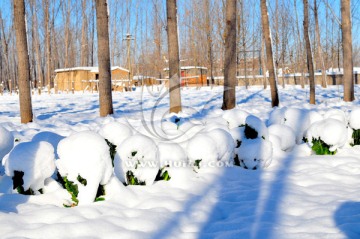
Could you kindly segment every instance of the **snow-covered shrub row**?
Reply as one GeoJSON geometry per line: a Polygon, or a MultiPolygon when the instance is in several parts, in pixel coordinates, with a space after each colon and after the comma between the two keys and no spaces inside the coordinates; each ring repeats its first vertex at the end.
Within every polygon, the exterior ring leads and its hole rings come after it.
{"type": "Polygon", "coordinates": [[[330,109],[322,114],[318,112],[304,109],[285,108],[277,109],[271,112],[268,122],[269,130],[271,135],[276,135],[280,139],[280,143],[283,150],[292,149],[284,144],[289,143],[289,146],[293,146],[289,130],[281,127],[288,126],[295,134],[297,145],[306,142],[312,149],[314,153],[322,155],[326,154],[331,155],[336,153],[339,148],[360,144],[360,108],[355,108],[350,112],[348,118],[344,111],[337,109],[330,109]]]}

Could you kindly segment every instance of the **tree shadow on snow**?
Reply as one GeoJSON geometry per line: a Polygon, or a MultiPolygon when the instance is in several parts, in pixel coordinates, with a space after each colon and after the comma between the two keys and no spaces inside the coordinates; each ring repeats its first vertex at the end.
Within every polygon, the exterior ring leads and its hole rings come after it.
{"type": "Polygon", "coordinates": [[[360,238],[360,202],[345,202],[338,207],[334,215],[334,219],[337,226],[346,236],[349,239],[355,239],[360,238]]]}

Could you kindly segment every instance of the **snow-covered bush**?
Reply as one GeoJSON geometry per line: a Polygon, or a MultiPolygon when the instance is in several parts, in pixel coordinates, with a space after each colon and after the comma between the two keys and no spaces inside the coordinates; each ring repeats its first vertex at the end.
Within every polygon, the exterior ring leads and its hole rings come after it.
{"type": "Polygon", "coordinates": [[[154,181],[159,170],[159,161],[157,151],[157,147],[154,141],[148,137],[140,134],[136,134],[126,139],[119,147],[115,156],[114,163],[114,167],[115,173],[119,180],[128,185],[151,185],[154,181]]]}
{"type": "Polygon", "coordinates": [[[58,144],[64,137],[58,134],[52,132],[44,131],[33,136],[32,140],[33,142],[37,142],[44,141],[49,143],[53,146],[55,155],[56,160],[58,158],[57,149],[58,144]]]}
{"type": "Polygon", "coordinates": [[[240,126],[245,125],[246,118],[250,115],[248,113],[242,110],[238,109],[231,109],[233,110],[229,110],[225,111],[222,117],[228,122],[228,126],[230,129],[235,128],[240,126]]]}
{"type": "Polygon", "coordinates": [[[218,160],[226,162],[229,162],[233,160],[234,156],[234,152],[235,144],[233,139],[230,133],[229,133],[223,129],[214,129],[206,133],[208,136],[214,140],[218,154],[218,160]]]}
{"type": "Polygon", "coordinates": [[[131,128],[128,126],[122,123],[116,122],[111,122],[106,124],[101,127],[98,133],[104,138],[106,139],[114,145],[118,147],[125,139],[129,137],[133,134],[131,128]]]}
{"type": "Polygon", "coordinates": [[[58,148],[59,160],[55,161],[60,175],[64,181],[64,185],[71,195],[73,201],[73,205],[92,203],[97,198],[99,189],[100,189],[107,184],[112,174],[112,166],[109,152],[109,148],[103,137],[94,132],[88,131],[84,131],[72,135],[60,141],[58,148]]]}
{"type": "Polygon", "coordinates": [[[182,147],[175,143],[170,143],[160,142],[158,145],[158,151],[160,166],[160,170],[158,174],[159,180],[181,180],[182,178],[183,172],[188,170],[188,162],[186,154],[182,147]]]}
{"type": "Polygon", "coordinates": [[[295,133],[296,137],[296,141],[298,144],[302,143],[303,138],[306,131],[309,128],[311,124],[311,120],[310,115],[308,110],[302,109],[290,108],[285,111],[283,120],[282,124],[286,125],[293,129],[295,133]]]}
{"type": "Polygon", "coordinates": [[[313,123],[307,131],[306,134],[306,139],[308,143],[316,154],[335,154],[337,149],[343,146],[347,143],[347,137],[348,131],[344,123],[336,119],[332,118],[329,118],[313,123]]]}
{"type": "Polygon", "coordinates": [[[324,115],[324,119],[326,119],[330,118],[338,120],[345,124],[346,124],[347,121],[346,118],[345,112],[339,109],[331,109],[327,111],[326,111],[324,115]]]}
{"type": "Polygon", "coordinates": [[[259,138],[254,139],[247,139],[243,141],[240,147],[235,149],[235,152],[238,158],[239,167],[240,166],[246,169],[252,169],[254,170],[260,168],[266,167],[270,165],[272,157],[272,144],[270,141],[259,138]]]}
{"type": "Polygon", "coordinates": [[[12,134],[6,129],[0,126],[0,163],[4,156],[10,152],[14,145],[14,138],[12,134]]]}
{"type": "Polygon", "coordinates": [[[352,136],[352,145],[360,145],[360,108],[355,108],[350,112],[349,119],[349,126],[353,129],[352,136]]]}
{"type": "Polygon", "coordinates": [[[205,133],[199,133],[189,140],[187,147],[187,154],[189,159],[189,163],[193,166],[195,172],[199,172],[200,169],[218,161],[219,157],[218,149],[217,148],[217,144],[210,136],[205,133]]]}
{"type": "Polygon", "coordinates": [[[98,132],[101,136],[105,138],[107,145],[108,143],[110,155],[112,160],[112,164],[114,165],[113,161],[116,153],[116,151],[119,146],[126,138],[130,137],[133,133],[130,127],[124,124],[117,122],[111,122],[102,126],[98,132]]]}
{"type": "Polygon", "coordinates": [[[245,123],[245,128],[244,130],[245,136],[247,139],[251,139],[260,138],[267,139],[268,137],[268,130],[265,124],[262,120],[257,117],[253,115],[250,115],[246,118],[245,123]]]}
{"type": "Polygon", "coordinates": [[[42,141],[40,142],[28,142],[20,143],[14,147],[12,151],[4,158],[5,174],[13,178],[13,189],[15,189],[22,194],[36,194],[42,191],[46,179],[52,176],[55,170],[54,148],[50,143],[42,141]]]}
{"type": "Polygon", "coordinates": [[[284,151],[292,149],[295,145],[296,143],[295,138],[295,134],[292,128],[289,127],[285,125],[279,124],[272,124],[268,129],[270,135],[277,136],[280,142],[280,149],[284,151]]]}

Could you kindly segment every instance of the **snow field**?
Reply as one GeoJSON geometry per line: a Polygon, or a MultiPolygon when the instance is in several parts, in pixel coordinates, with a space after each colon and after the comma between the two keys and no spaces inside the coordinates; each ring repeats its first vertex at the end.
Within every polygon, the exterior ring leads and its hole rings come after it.
{"type": "MultiPolygon", "coordinates": [[[[289,104],[274,110],[258,107],[264,98],[264,94],[256,89],[238,93],[251,100],[239,105],[240,109],[224,112],[212,109],[213,103],[196,110],[194,115],[188,114],[172,116],[162,121],[164,114],[155,112],[154,124],[149,120],[151,101],[144,101],[146,127],[131,112],[134,102],[123,112],[130,112],[129,118],[122,117],[101,119],[93,116],[97,111],[74,103],[74,110],[67,110],[59,105],[54,109],[65,113],[57,115],[43,113],[43,119],[26,126],[18,126],[14,123],[2,124],[20,141],[3,161],[7,163],[12,152],[21,150],[22,144],[43,144],[40,155],[50,155],[50,148],[59,154],[55,163],[61,175],[68,175],[79,186],[79,206],[71,209],[64,208],[63,204],[69,202],[70,196],[50,175],[42,179],[44,194],[33,196],[19,195],[13,190],[11,176],[0,174],[0,209],[1,237],[38,238],[44,236],[61,238],[231,238],[358,238],[360,224],[357,219],[360,211],[358,199],[360,167],[360,146],[350,147],[351,129],[356,129],[358,106],[347,105],[332,112],[326,108],[330,105],[337,109],[341,104],[330,99],[327,106],[310,107],[288,100],[289,104]],[[310,144],[303,143],[303,137],[320,137],[338,151],[335,156],[315,156],[310,144]],[[123,186],[129,168],[141,180],[146,182],[146,186],[123,186]],[[133,164],[124,164],[123,159],[137,162],[154,161],[158,167],[151,167],[138,174],[133,164]],[[93,182],[88,181],[92,192],[82,197],[83,186],[77,179],[78,174],[85,178],[94,178],[93,182]],[[94,192],[99,184],[105,184],[105,202],[94,202],[94,192]],[[165,168],[171,177],[170,181],[154,181],[159,169],[165,168]],[[116,146],[115,165],[113,170],[106,138],[116,146]],[[245,162],[241,167],[230,167],[225,162],[232,162],[234,155],[245,162]],[[245,133],[246,124],[258,133],[255,138],[248,138],[245,133]],[[200,159],[206,163],[215,167],[194,167],[194,162],[200,159]],[[85,112],[72,120],[69,115],[76,109],[85,112]],[[186,167],[178,167],[177,161],[186,167]]],[[[185,103],[196,95],[200,100],[213,91],[189,91],[185,97],[185,103]]],[[[47,161],[38,155],[26,154],[36,161],[47,161]]],[[[75,102],[70,94],[68,102],[75,102]]],[[[288,92],[292,94],[298,89],[292,89],[288,92]]],[[[325,91],[322,99],[328,99],[325,91]]],[[[0,134],[0,142],[6,137],[0,134]]],[[[91,96],[89,102],[96,102],[91,96]]],[[[34,148],[27,151],[35,152],[34,148]]]]}

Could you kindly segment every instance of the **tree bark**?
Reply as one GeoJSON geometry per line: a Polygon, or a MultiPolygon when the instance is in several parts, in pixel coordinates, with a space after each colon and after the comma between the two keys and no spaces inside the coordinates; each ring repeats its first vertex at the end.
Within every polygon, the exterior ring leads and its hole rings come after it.
{"type": "Polygon", "coordinates": [[[19,93],[20,111],[21,123],[27,123],[32,122],[33,116],[32,112],[32,108],[30,88],[30,81],[29,83],[30,75],[30,70],[28,50],[27,41],[26,31],[25,14],[25,7],[24,0],[14,0],[14,22],[15,26],[16,42],[18,62],[18,73],[19,93]]]}
{"type": "Polygon", "coordinates": [[[169,82],[170,104],[170,112],[178,113],[182,110],[181,103],[180,80],[180,69],[179,46],[178,36],[177,15],[177,9],[176,0],[166,0],[167,24],[167,32],[168,44],[169,66],[169,82]]]}
{"type": "Polygon", "coordinates": [[[87,38],[88,27],[86,11],[86,4],[87,0],[83,0],[82,3],[82,21],[81,40],[81,50],[80,61],[82,66],[88,66],[88,36],[87,38]]]}
{"type": "Polygon", "coordinates": [[[272,42],[270,30],[270,29],[267,6],[267,1],[265,0],[260,0],[261,10],[261,17],[263,30],[264,40],[265,38],[266,52],[266,58],[267,58],[266,62],[267,68],[269,72],[269,82],[270,86],[272,103],[272,107],[275,107],[279,105],[279,101],[277,85],[277,76],[275,70],[273,54],[272,46],[272,42]]]}
{"type": "Polygon", "coordinates": [[[111,86],[111,77],[110,60],[109,37],[109,31],[108,27],[109,21],[107,0],[96,0],[96,17],[97,27],[98,49],[99,77],[99,90],[100,112],[100,116],[104,117],[108,115],[113,114],[112,91],[111,86]]]}
{"type": "Polygon", "coordinates": [[[344,97],[344,101],[349,102],[354,101],[354,87],[353,70],[352,47],[351,17],[350,0],[341,0],[341,12],[342,34],[343,56],[343,65],[344,71],[343,75],[344,97]]]}
{"type": "Polygon", "coordinates": [[[326,70],[321,43],[320,30],[318,16],[318,11],[317,0],[314,0],[314,10],[315,28],[315,33],[317,45],[317,50],[319,57],[321,65],[322,75],[322,79],[321,84],[323,88],[325,88],[327,87],[326,70]]]}
{"type": "Polygon", "coordinates": [[[53,82],[51,79],[51,53],[50,34],[50,15],[49,4],[49,0],[43,0],[44,10],[45,33],[45,48],[46,68],[46,83],[48,87],[49,92],[50,94],[50,89],[54,87],[53,82]]]}
{"type": "Polygon", "coordinates": [[[225,34],[225,49],[224,72],[224,85],[223,100],[222,109],[225,110],[233,109],[236,105],[236,90],[235,92],[236,86],[236,37],[237,33],[236,28],[236,4],[237,6],[236,0],[226,0],[226,19],[225,34]]]}
{"type": "Polygon", "coordinates": [[[213,67],[213,46],[212,31],[211,22],[210,15],[211,17],[210,4],[210,0],[204,0],[205,6],[204,5],[206,17],[205,18],[205,28],[207,40],[207,47],[208,67],[208,72],[210,75],[209,85],[213,85],[214,84],[213,67]]]}
{"type": "Polygon", "coordinates": [[[312,51],[311,46],[309,34],[309,25],[308,27],[309,21],[309,15],[308,13],[309,9],[308,4],[308,0],[303,0],[304,20],[303,24],[304,28],[304,35],[306,48],[307,60],[307,64],[309,76],[310,96],[310,104],[315,104],[315,79],[313,61],[312,51]]]}

